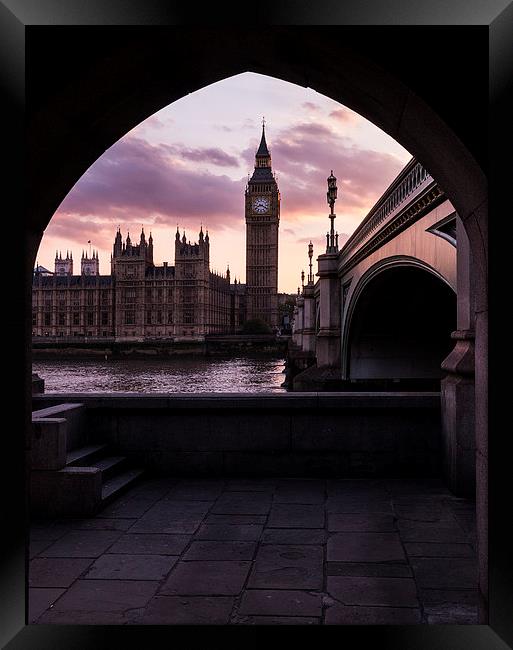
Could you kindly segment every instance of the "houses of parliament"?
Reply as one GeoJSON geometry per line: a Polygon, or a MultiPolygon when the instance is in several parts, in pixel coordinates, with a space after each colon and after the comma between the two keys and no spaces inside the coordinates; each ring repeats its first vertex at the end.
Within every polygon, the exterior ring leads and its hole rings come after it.
{"type": "Polygon", "coordinates": [[[132,243],[129,233],[124,242],[119,227],[114,239],[110,275],[100,275],[98,252],[83,253],[80,262],[80,274],[74,274],[72,253],[56,253],[54,272],[37,265],[34,271],[32,293],[32,337],[70,337],[113,338],[120,340],[172,339],[176,340],[200,339],[213,334],[234,334],[240,331],[246,321],[259,319],[274,329],[278,324],[278,236],[280,209],[280,195],[273,172],[263,124],[260,144],[256,152],[254,171],[245,188],[246,254],[246,283],[232,282],[229,269],[222,275],[210,270],[210,237],[200,227],[197,242],[188,241],[177,229],[174,244],[174,265],[157,266],[153,259],[153,240],[151,232],[147,240],[143,228],[137,243],[132,243]]]}

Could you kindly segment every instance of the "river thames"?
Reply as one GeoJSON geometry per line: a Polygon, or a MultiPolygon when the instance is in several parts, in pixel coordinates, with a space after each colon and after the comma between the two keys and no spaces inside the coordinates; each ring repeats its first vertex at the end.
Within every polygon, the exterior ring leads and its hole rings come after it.
{"type": "Polygon", "coordinates": [[[284,370],[284,358],[247,358],[241,357],[226,359],[198,357],[175,358],[156,360],[139,359],[101,360],[41,360],[33,363],[33,371],[45,380],[45,393],[87,392],[92,393],[116,392],[173,393],[236,392],[287,392],[281,386],[285,378],[284,370]]]}

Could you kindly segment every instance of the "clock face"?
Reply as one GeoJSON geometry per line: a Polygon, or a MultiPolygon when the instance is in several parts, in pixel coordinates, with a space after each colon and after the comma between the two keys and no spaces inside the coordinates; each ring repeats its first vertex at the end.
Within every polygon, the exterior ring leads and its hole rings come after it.
{"type": "Polygon", "coordinates": [[[270,202],[268,198],[264,197],[258,197],[253,200],[252,208],[254,212],[259,213],[264,213],[269,210],[270,202]]]}

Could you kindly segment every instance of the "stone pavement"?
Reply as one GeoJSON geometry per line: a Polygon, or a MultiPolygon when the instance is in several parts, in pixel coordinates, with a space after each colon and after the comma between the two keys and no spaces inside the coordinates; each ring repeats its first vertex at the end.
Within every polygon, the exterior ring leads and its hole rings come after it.
{"type": "Polygon", "coordinates": [[[177,480],[163,478],[140,483],[94,518],[33,522],[31,528],[29,584],[29,622],[41,624],[222,624],[263,625],[296,624],[477,624],[477,574],[474,503],[453,496],[440,481],[276,479],[177,480]]]}

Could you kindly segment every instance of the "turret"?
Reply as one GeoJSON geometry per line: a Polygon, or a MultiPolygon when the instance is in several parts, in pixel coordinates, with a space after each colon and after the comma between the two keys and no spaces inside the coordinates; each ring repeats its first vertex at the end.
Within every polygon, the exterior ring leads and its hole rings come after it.
{"type": "Polygon", "coordinates": [[[99,275],[99,259],[97,250],[92,252],[91,258],[88,257],[87,251],[82,253],[81,264],[81,275],[99,275]]]}
{"type": "Polygon", "coordinates": [[[55,275],[73,275],[73,262],[72,257],[70,257],[69,251],[66,251],[66,257],[64,260],[62,257],[62,252],[59,251],[58,254],[56,251],[55,266],[55,275]]]}

